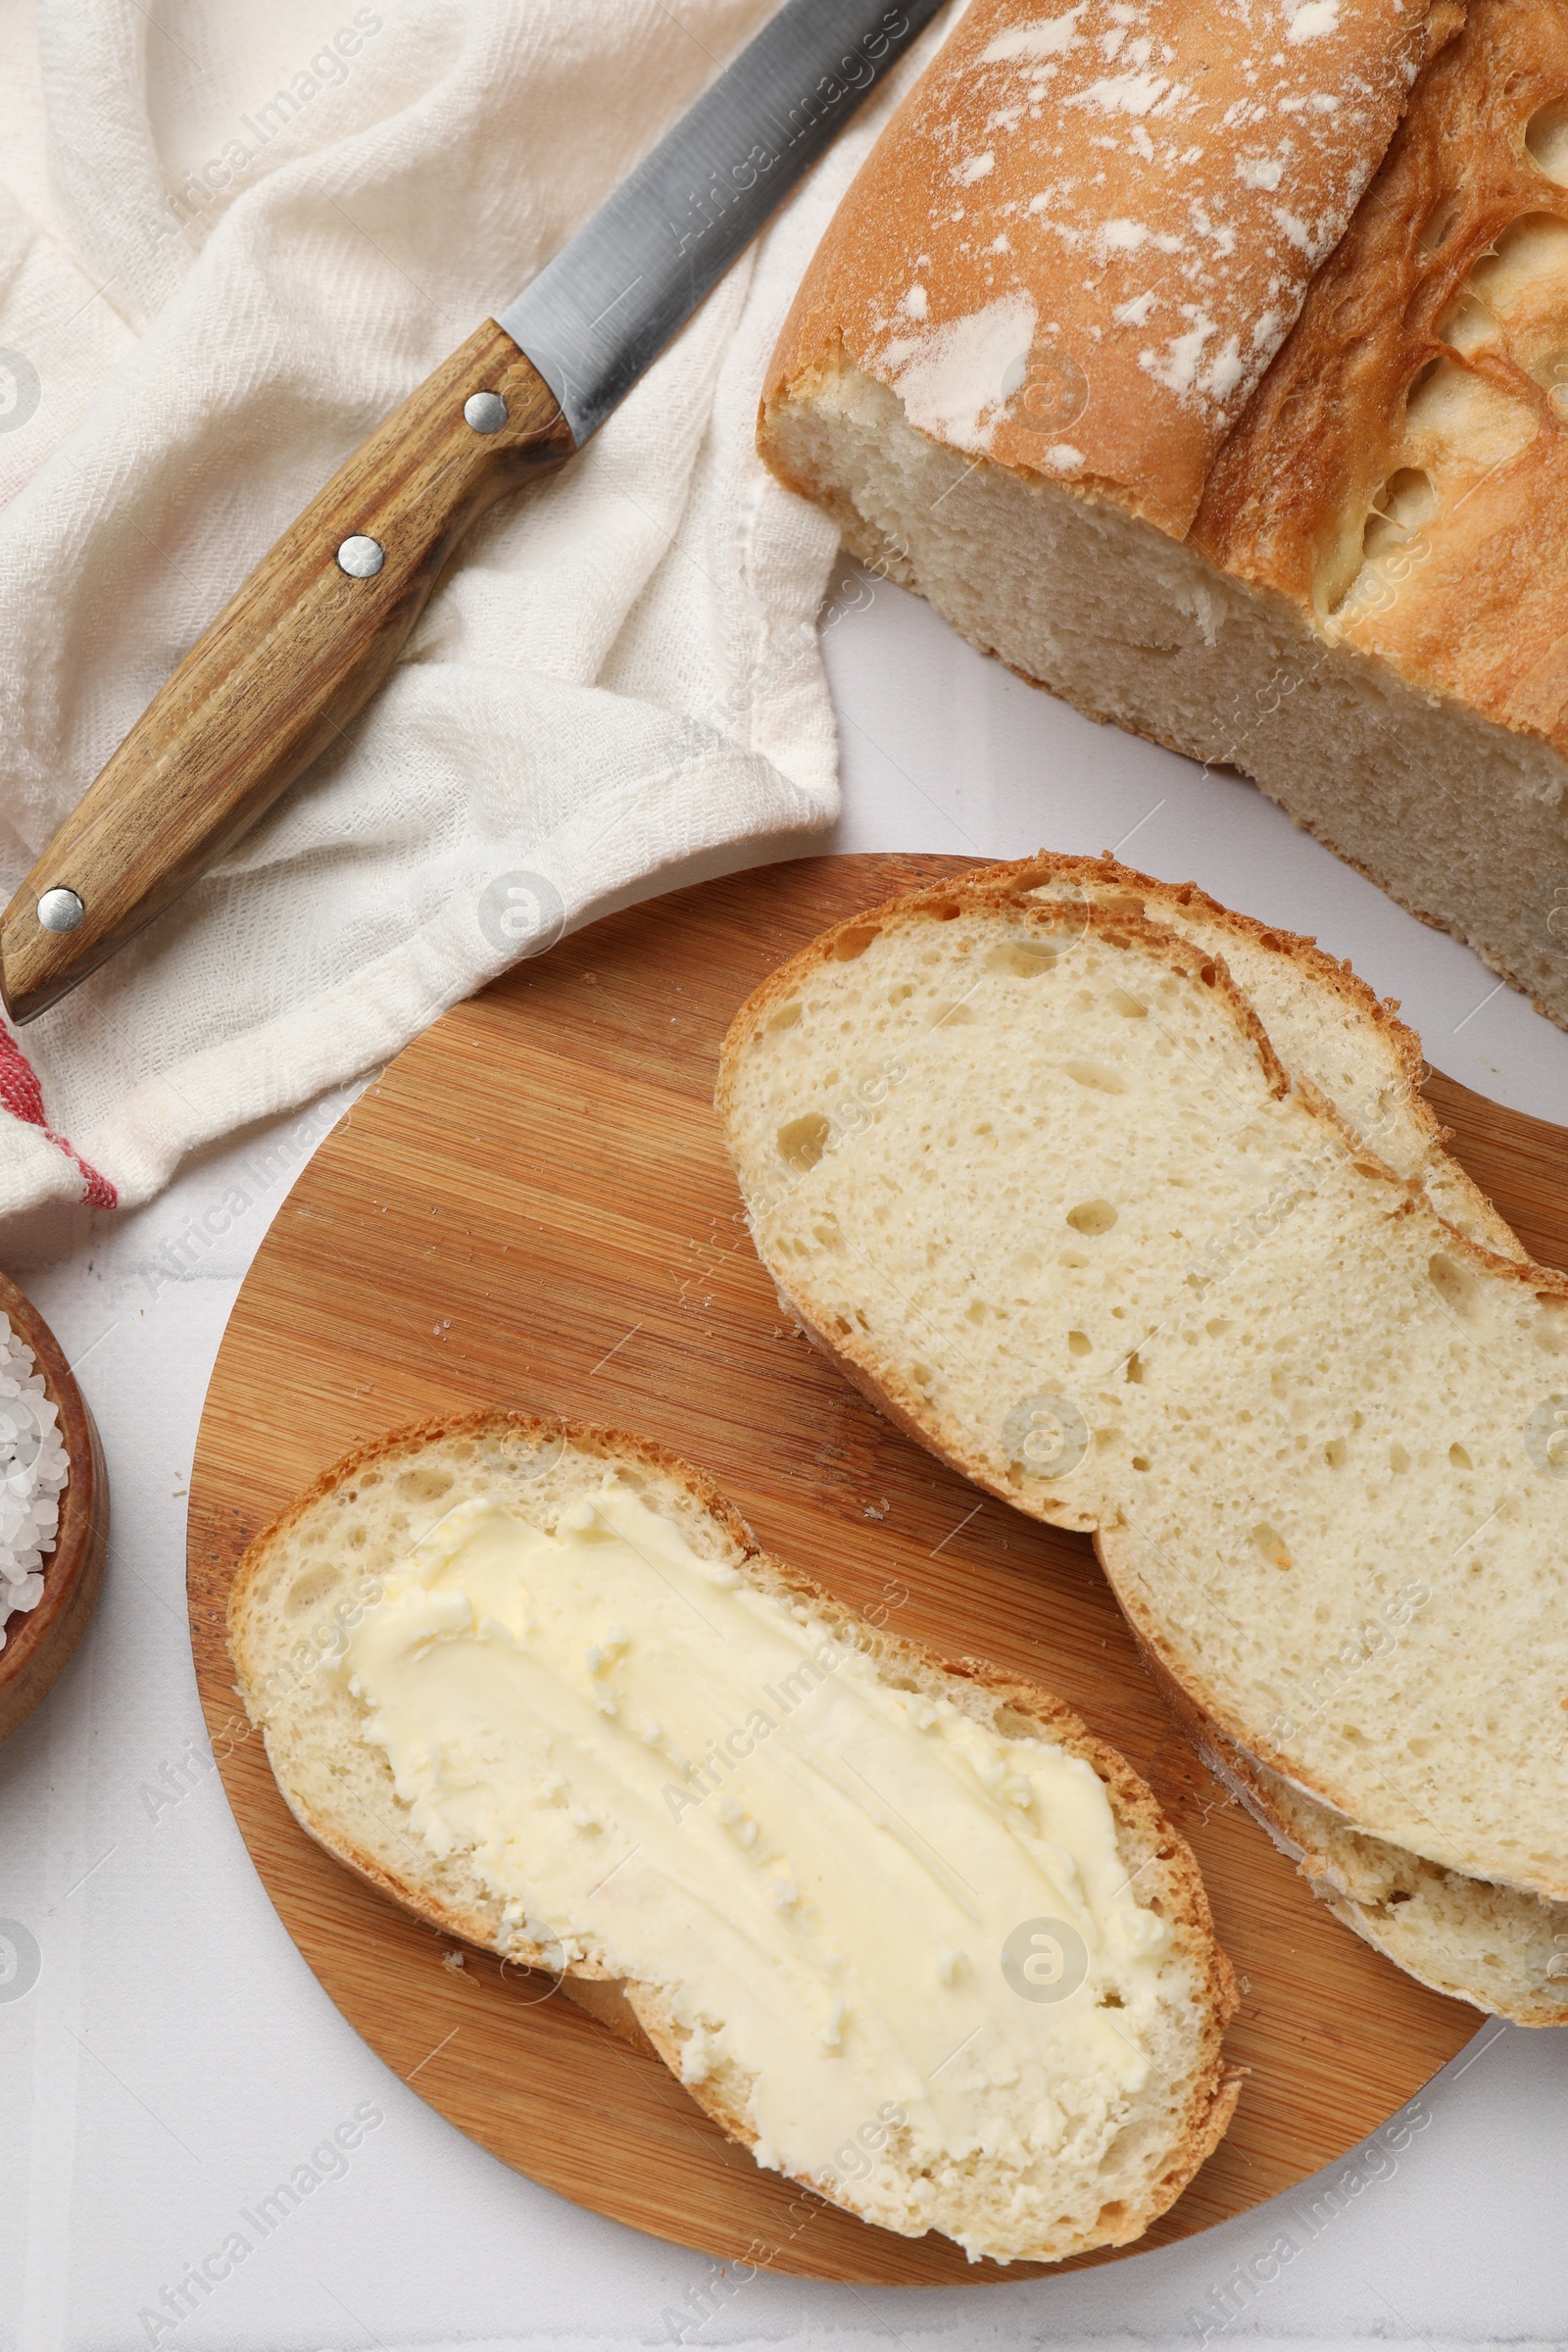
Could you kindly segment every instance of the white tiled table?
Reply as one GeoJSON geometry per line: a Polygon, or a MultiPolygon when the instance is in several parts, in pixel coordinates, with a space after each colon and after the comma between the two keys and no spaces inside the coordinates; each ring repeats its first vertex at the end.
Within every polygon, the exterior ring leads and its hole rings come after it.
{"type": "MultiPolygon", "coordinates": [[[[237,1287],[289,1180],[331,1120],[331,1104],[210,1156],[152,1207],[16,1268],[75,1360],[107,1446],[116,1519],[105,1596],[81,1653],[55,1696],[0,1753],[0,1916],[24,1921],[43,1951],[38,1983],[0,2010],[0,2352],[112,2352],[153,2341],[186,2352],[320,2352],[320,2347],[754,2345],[1172,2343],[1210,2341],[1541,2345],[1568,2342],[1568,2034],[1481,2026],[1476,2039],[1400,2127],[1334,2176],[1337,2209],[1304,2191],[1187,2245],[1058,2279],[960,2292],[849,2291],[760,2276],[739,2284],[706,2262],[565,2205],[465,2141],[363,2046],[304,1967],[262,1891],[203,1748],[183,1605],[184,1494],[205,1384],[237,1287]],[[360,2108],[376,2117],[349,2156],[318,2159],[319,2186],[174,2326],[139,2319],[360,2108]],[[239,1186],[253,1202],[215,1236],[196,1222],[239,1186]]],[[[845,734],[845,819],[831,846],[1001,855],[1123,845],[1129,860],[1321,939],[1404,1005],[1438,1066],[1510,1103],[1568,1124],[1568,1042],[1456,946],[1408,918],[1246,786],[1082,720],[960,646],[923,606],[868,581],[824,640],[845,734]]]]}

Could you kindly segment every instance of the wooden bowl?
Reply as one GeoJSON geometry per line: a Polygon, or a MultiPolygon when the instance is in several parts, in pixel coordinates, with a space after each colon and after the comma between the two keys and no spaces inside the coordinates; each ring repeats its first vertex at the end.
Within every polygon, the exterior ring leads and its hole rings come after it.
{"type": "Polygon", "coordinates": [[[31,1351],[59,1416],[59,1426],[70,1463],[70,1479],[60,1497],[60,1525],[54,1551],[43,1557],[44,1592],[35,1610],[11,1615],[0,1659],[0,1741],[13,1733],[42,1700],[67,1665],[90,1619],[101,1587],[109,1530],[108,1487],[104,1457],[94,1423],[52,1332],[31,1302],[0,1274],[0,1308],[31,1351]]]}

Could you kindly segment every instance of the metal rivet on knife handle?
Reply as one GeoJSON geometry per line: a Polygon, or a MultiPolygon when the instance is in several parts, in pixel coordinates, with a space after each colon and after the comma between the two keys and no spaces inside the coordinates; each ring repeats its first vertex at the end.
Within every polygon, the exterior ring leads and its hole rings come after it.
{"type": "Polygon", "coordinates": [[[509,421],[509,411],[505,399],[499,394],[491,391],[473,393],[464,404],[464,416],[469,427],[478,434],[488,435],[498,431],[509,421]]]}
{"type": "Polygon", "coordinates": [[[0,918],[0,1004],[18,1024],[39,1015],[186,890],[354,719],[406,642],[450,553],[472,522],[506,493],[564,463],[575,446],[550,386],[498,323],[487,320],[353,452],[193,646],[18,887],[0,918]],[[509,406],[507,428],[483,437],[465,422],[463,406],[476,386],[495,390],[509,406]],[[68,886],[82,909],[69,934],[47,928],[38,903],[68,886]]]}
{"type": "Polygon", "coordinates": [[[39,898],[36,906],[37,919],[41,927],[53,933],[69,933],[74,931],[82,921],[85,910],[81,898],[70,888],[58,886],[46,890],[39,898]]]}
{"type": "Polygon", "coordinates": [[[380,572],[385,559],[383,546],[371,536],[354,535],[345,539],[336,550],[336,563],[346,574],[355,578],[368,578],[380,572]]]}

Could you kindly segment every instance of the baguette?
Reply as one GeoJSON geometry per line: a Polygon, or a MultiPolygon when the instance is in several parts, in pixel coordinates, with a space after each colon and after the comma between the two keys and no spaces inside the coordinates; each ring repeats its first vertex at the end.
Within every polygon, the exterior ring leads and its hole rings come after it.
{"type": "Polygon", "coordinates": [[[762,394],[758,446],[776,475],[835,516],[851,552],[926,597],[967,639],[1084,710],[1210,764],[1232,764],[1420,917],[1454,933],[1559,1023],[1568,1023],[1568,413],[1562,404],[1563,288],[1568,279],[1568,22],[1557,0],[1471,0],[1470,8],[1366,1],[1324,9],[1204,0],[1155,14],[1100,0],[1042,19],[1033,0],[975,0],[846,194],[786,322],[762,394]]]}
{"type": "MultiPolygon", "coordinates": [[[[1051,1694],[972,1662],[956,1668],[873,1629],[794,1570],[768,1557],[707,1477],[645,1440],[494,1411],[421,1424],[347,1455],[249,1546],[232,1587],[227,1623],[239,1689],[289,1807],[312,1838],[381,1890],[448,1934],[583,1984],[591,2006],[618,1986],[636,2024],[703,2109],[758,2157],[853,2213],[908,2236],[941,2230],[976,2256],[1046,2261],[1137,2237],[1173,2201],[1225,2130],[1239,2090],[1220,2054],[1236,1996],[1193,1858],[1134,1771],[1051,1694]],[[831,1874],[846,1748],[840,1714],[801,1715],[798,1745],[777,1733],[762,1766],[744,1763],[718,1805],[699,1806],[677,1709],[723,1663],[704,1614],[730,1592],[745,1621],[795,1628],[840,1660],[823,1706],[871,1692],[907,1739],[955,1740],[982,1771],[989,1742],[1004,1742],[1013,1772],[1061,1771],[1113,1841],[1115,1915],[1145,1922],[1146,1976],[1129,1975],[1095,1930],[1083,1986],[1057,2007],[1004,1988],[1005,1957],[982,1948],[944,1956],[910,1929],[944,1827],[906,1790],[898,1823],[858,1812],[853,1879],[882,1893],[870,1977],[831,1874]],[[633,1732],[634,1700],[615,1679],[637,1627],[605,1633],[589,1586],[530,1587],[526,1658],[551,1654],[537,1626],[558,1603],[611,1751],[640,1757],[662,1741],[679,1807],[659,1863],[611,1856],[637,1813],[634,1776],[610,1796],[569,1711],[569,1677],[522,1718],[516,1738],[543,1733],[556,1793],[509,1816],[506,1849],[453,1832],[455,1797],[436,1807],[387,1727],[365,1635],[430,1581],[426,1564],[477,1511],[554,1538],[611,1508],[701,1562],[702,1609],[674,1615],[650,1647],[687,1642],[667,1723],[633,1732]],[[748,1901],[749,1873],[795,1868],[792,1919],[817,1920],[850,1953],[827,2059],[793,2064],[796,2007],[814,1994],[803,1957],[775,1966],[764,1937],[746,1965],[767,2016],[760,2057],[746,1998],[717,2014],[704,1970],[726,1945],[724,1918],[695,1901],[680,1916],[678,1968],[655,1979],[635,1959],[677,1889],[712,1868],[748,1901]],[[878,2041],[867,1987],[879,1966],[943,1983],[959,2042],[975,2008],[978,2037],[961,2065],[878,2041]],[[842,2085],[833,2095],[878,2121],[826,2162],[791,2162],[793,2118],[824,2072],[842,2085]],[[551,1913],[542,1896],[567,1817],[613,1874],[577,1911],[551,1913]],[[793,1772],[813,1788],[813,1805],[781,1860],[769,1850],[793,1772]],[[1071,2035],[1110,2037],[1118,2088],[1071,2035]],[[501,1866],[514,1851],[528,1877],[525,1900],[501,1866]],[[1054,2077],[1042,2064],[1056,2048],[1079,2056],[1054,2077]]],[[[483,1768],[458,1759],[453,1774],[501,1772],[502,1730],[479,1732],[483,1768]]],[[[475,1600],[469,1631],[481,1648],[495,1631],[475,1600]]],[[[992,1850],[982,1839],[963,1858],[977,1877],[992,1850]]]]}
{"type": "Polygon", "coordinates": [[[1561,1423],[1568,1378],[1568,1279],[1467,1239],[1438,1213],[1418,1182],[1377,1160],[1308,1078],[1292,1079],[1220,956],[1152,923],[1130,903],[1096,904],[981,887],[925,893],[841,925],[774,973],[735,1019],[722,1057],[717,1101],[759,1249],[788,1306],[900,1424],[980,1483],[1037,1517],[1097,1533],[1107,1572],[1139,1638],[1227,1739],[1365,1834],[1459,1874],[1558,1900],[1568,1893],[1568,1598],[1562,1587],[1561,1423]]]}

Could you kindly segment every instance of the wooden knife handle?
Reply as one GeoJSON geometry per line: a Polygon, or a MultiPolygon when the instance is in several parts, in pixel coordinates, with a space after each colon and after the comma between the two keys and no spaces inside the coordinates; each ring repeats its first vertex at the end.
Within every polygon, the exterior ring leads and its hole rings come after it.
{"type": "MultiPolygon", "coordinates": [[[[60,999],[203,874],[343,730],[385,676],[464,530],[502,494],[573,455],[574,441],[549,387],[504,329],[488,320],[374,431],[281,537],[180,663],[35,863],[0,920],[0,983],[11,1018],[24,1023],[60,999]],[[73,893],[82,909],[73,929],[48,929],[38,915],[47,892],[73,893]]],[[[69,920],[75,912],[66,897],[44,910],[69,920]]]]}

